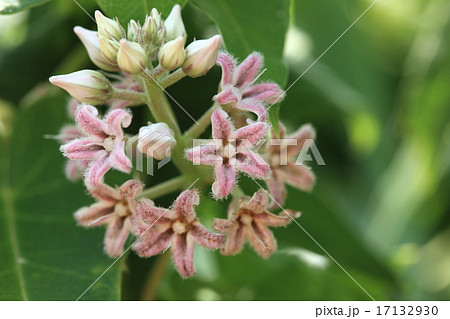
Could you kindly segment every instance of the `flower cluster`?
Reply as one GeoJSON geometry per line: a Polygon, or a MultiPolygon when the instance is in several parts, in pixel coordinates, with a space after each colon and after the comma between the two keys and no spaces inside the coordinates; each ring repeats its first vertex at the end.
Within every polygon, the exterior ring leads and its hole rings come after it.
{"type": "Polygon", "coordinates": [[[277,140],[268,121],[268,107],[281,100],[284,93],[276,83],[258,81],[263,65],[262,54],[251,53],[240,65],[228,52],[218,52],[223,38],[217,35],[205,40],[195,40],[185,48],[187,36],[181,16],[181,7],[176,4],[165,21],[154,8],[142,24],[131,19],[126,31],[116,19],[106,18],[99,10],[95,14],[98,30],[92,31],[79,27],[73,29],[84,45],[92,62],[101,70],[85,70],[49,78],[51,83],[64,89],[72,96],[69,106],[69,113],[74,122],[63,127],[58,137],[63,155],[68,158],[66,174],[69,179],[76,180],[84,176],[85,186],[96,202],[90,206],[81,208],[74,214],[78,224],[85,227],[106,226],[105,251],[110,257],[117,258],[124,254],[126,241],[131,235],[136,236],[130,247],[141,257],[148,257],[163,253],[170,248],[175,267],[182,277],[195,275],[194,248],[196,244],[209,249],[219,249],[223,255],[234,255],[241,251],[246,239],[260,256],[267,258],[276,251],[276,240],[269,227],[284,226],[301,214],[286,209],[277,215],[268,211],[283,204],[286,197],[285,183],[303,190],[311,190],[315,179],[309,168],[296,164],[294,159],[308,140],[314,139],[314,130],[308,124],[289,137],[295,144],[284,142],[286,128],[280,123],[280,143],[272,143],[277,140]],[[222,76],[218,92],[213,98],[214,103],[198,123],[183,133],[164,94],[164,89],[187,76],[195,78],[205,74],[216,64],[222,68],[222,76]],[[160,161],[170,155],[181,176],[146,189],[140,180],[130,179],[120,186],[110,186],[105,181],[105,176],[112,168],[128,175],[133,172],[132,156],[137,153],[160,161]],[[211,185],[213,199],[218,200],[233,196],[227,219],[215,219],[213,226],[215,233],[203,226],[195,211],[200,199],[200,191],[188,189],[200,179],[202,185],[211,185]],[[147,104],[155,122],[145,124],[133,138],[126,134],[133,120],[132,107],[147,104]],[[245,196],[238,185],[238,178],[241,173],[253,179],[265,180],[269,191],[261,189],[251,197],[245,196]],[[191,185],[178,196],[169,208],[158,207],[154,201],[158,197],[181,189],[191,185]],[[204,132],[211,125],[211,137],[194,146],[194,139],[204,132]],[[207,165],[214,172],[212,180],[207,167],[196,165],[207,165]],[[192,184],[192,176],[199,177],[192,184]]]}

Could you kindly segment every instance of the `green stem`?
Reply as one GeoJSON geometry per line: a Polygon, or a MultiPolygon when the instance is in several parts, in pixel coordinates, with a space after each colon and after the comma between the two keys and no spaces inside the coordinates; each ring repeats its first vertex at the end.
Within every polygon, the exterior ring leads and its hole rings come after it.
{"type": "Polygon", "coordinates": [[[159,256],[152,270],[149,274],[145,282],[141,295],[141,301],[150,301],[155,300],[157,293],[158,288],[163,278],[168,265],[170,260],[171,252],[166,252],[159,256]]]}
{"type": "Polygon", "coordinates": [[[153,71],[151,76],[155,79],[156,79],[163,75],[167,72],[168,72],[168,70],[159,65],[153,70],[153,71]]]}
{"type": "Polygon", "coordinates": [[[148,100],[146,95],[145,93],[132,91],[121,89],[114,89],[112,94],[112,98],[117,99],[132,101],[134,104],[139,105],[146,104],[148,100]]]}
{"type": "Polygon", "coordinates": [[[211,116],[214,110],[216,109],[217,105],[215,102],[208,111],[195,123],[186,131],[185,130],[184,136],[188,142],[189,139],[193,139],[196,138],[202,134],[211,123],[211,116]]]}
{"type": "Polygon", "coordinates": [[[153,200],[165,195],[173,192],[178,190],[182,188],[185,182],[183,175],[169,180],[152,187],[145,190],[138,196],[152,199],[153,200]]]}
{"type": "Polygon", "coordinates": [[[174,72],[170,74],[164,78],[160,81],[160,85],[164,88],[166,88],[172,85],[181,79],[186,76],[186,75],[181,68],[179,68],[174,72]]]}

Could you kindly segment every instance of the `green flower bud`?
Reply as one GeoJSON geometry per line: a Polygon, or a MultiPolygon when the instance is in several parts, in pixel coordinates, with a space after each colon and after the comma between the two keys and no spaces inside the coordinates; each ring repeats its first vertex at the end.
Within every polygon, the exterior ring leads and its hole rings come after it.
{"type": "Polygon", "coordinates": [[[116,20],[110,19],[106,17],[98,10],[96,10],[95,13],[95,17],[98,27],[98,33],[104,37],[109,40],[114,40],[118,41],[122,38],[125,37],[125,33],[119,22],[116,20]]]}
{"type": "Polygon", "coordinates": [[[96,71],[90,70],[83,70],[68,74],[50,77],[49,81],[53,84],[65,90],[74,98],[80,102],[95,105],[103,104],[104,103],[111,98],[113,90],[111,83],[104,75],[96,71]]]}
{"type": "Polygon", "coordinates": [[[101,52],[104,58],[110,63],[117,65],[117,57],[119,49],[119,44],[114,40],[109,40],[106,38],[100,35],[99,37],[99,41],[101,52]]]}
{"type": "Polygon", "coordinates": [[[139,42],[140,34],[141,27],[140,27],[139,23],[132,19],[129,23],[128,26],[127,33],[127,37],[129,41],[139,42]]]}

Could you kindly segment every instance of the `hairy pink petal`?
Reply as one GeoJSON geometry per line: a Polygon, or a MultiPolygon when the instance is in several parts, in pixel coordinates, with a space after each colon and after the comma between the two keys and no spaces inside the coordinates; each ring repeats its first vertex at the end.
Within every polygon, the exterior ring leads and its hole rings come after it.
{"type": "Polygon", "coordinates": [[[252,86],[244,90],[242,94],[243,99],[251,98],[256,100],[260,102],[265,102],[271,104],[277,102],[281,102],[283,96],[283,92],[277,84],[273,83],[261,83],[252,86]]]}
{"type": "Polygon", "coordinates": [[[253,232],[251,233],[255,236],[249,236],[248,238],[252,245],[260,256],[264,258],[268,258],[272,253],[276,251],[277,247],[277,243],[275,238],[272,232],[264,225],[255,221],[253,224],[253,232]]]}
{"type": "Polygon", "coordinates": [[[83,175],[85,170],[88,166],[89,163],[86,163],[86,161],[80,160],[70,160],[70,159],[66,162],[64,170],[66,178],[72,181],[75,181],[81,179],[83,175]]]}
{"type": "Polygon", "coordinates": [[[108,222],[109,218],[99,219],[112,214],[114,210],[114,203],[100,202],[92,205],[88,207],[83,207],[76,211],[74,215],[75,219],[80,226],[88,227],[92,227],[104,224],[108,222]]]}
{"type": "Polygon", "coordinates": [[[235,184],[236,180],[236,168],[232,165],[219,164],[215,166],[215,174],[216,180],[212,186],[212,190],[215,197],[219,198],[223,198],[228,196],[231,192],[235,184]]]}
{"type": "Polygon", "coordinates": [[[214,96],[214,100],[218,103],[222,105],[225,105],[229,103],[237,103],[240,99],[241,101],[241,96],[240,92],[236,88],[231,86],[232,87],[224,87],[222,91],[216,95],[214,96]]]}
{"type": "Polygon", "coordinates": [[[121,196],[127,203],[130,210],[133,214],[136,210],[136,197],[141,193],[143,189],[143,185],[142,183],[135,180],[129,180],[123,184],[119,189],[119,192],[121,196]]]}
{"type": "Polygon", "coordinates": [[[127,239],[130,232],[129,219],[121,217],[116,217],[110,221],[108,225],[107,230],[104,241],[105,246],[105,250],[110,257],[115,258],[119,257],[123,253],[124,249],[124,245],[127,239]]]}
{"type": "Polygon", "coordinates": [[[157,254],[161,253],[169,247],[174,234],[171,228],[162,226],[158,226],[151,229],[140,238],[137,242],[133,244],[133,249],[139,256],[144,257],[150,257],[157,254]]]}
{"type": "Polygon", "coordinates": [[[240,223],[235,223],[228,233],[227,242],[226,240],[225,246],[221,251],[222,254],[227,255],[235,255],[242,251],[244,245],[245,235],[244,227],[248,227],[240,223]]]}
{"type": "Polygon", "coordinates": [[[262,56],[254,51],[237,67],[235,75],[234,84],[238,87],[242,87],[252,82],[261,68],[263,61],[262,56]]]}
{"type": "Polygon", "coordinates": [[[239,129],[234,132],[234,136],[238,142],[237,143],[238,148],[242,143],[247,141],[251,144],[254,144],[259,140],[265,136],[268,130],[268,125],[264,122],[255,122],[255,123],[245,126],[239,129]]]}
{"type": "Polygon", "coordinates": [[[251,99],[246,99],[236,104],[236,108],[243,111],[248,111],[254,113],[258,116],[258,122],[262,122],[266,121],[268,112],[267,111],[263,104],[255,100],[251,99]]]}
{"type": "Polygon", "coordinates": [[[270,167],[260,155],[251,151],[247,151],[246,153],[242,152],[238,153],[236,157],[236,169],[254,178],[263,179],[267,178],[271,172],[270,167]]]}
{"type": "Polygon", "coordinates": [[[215,218],[213,224],[213,229],[220,233],[225,234],[229,233],[234,224],[234,222],[230,220],[225,219],[221,219],[215,218]]]}
{"type": "Polygon", "coordinates": [[[232,124],[229,120],[228,118],[228,114],[224,111],[220,109],[216,109],[212,114],[211,116],[212,128],[212,134],[214,139],[216,139],[229,140],[234,129],[233,125],[232,124]]]}
{"type": "Polygon", "coordinates": [[[91,160],[97,158],[101,154],[104,149],[103,146],[96,141],[89,138],[79,138],[81,139],[76,139],[66,144],[61,146],[60,149],[63,153],[63,155],[73,160],[91,160]]]}
{"type": "Polygon", "coordinates": [[[278,176],[277,171],[278,170],[273,170],[272,173],[272,178],[267,179],[266,182],[267,185],[270,193],[273,199],[272,198],[272,202],[270,205],[271,208],[278,208],[279,206],[284,204],[287,195],[283,180],[278,176]]]}
{"type": "Polygon", "coordinates": [[[227,84],[231,84],[233,80],[233,76],[235,68],[235,62],[234,62],[232,57],[226,53],[221,52],[218,56],[217,60],[217,64],[221,66],[222,70],[222,77],[221,82],[222,86],[227,84]]]}
{"type": "Polygon", "coordinates": [[[98,110],[94,107],[86,104],[82,104],[78,106],[75,116],[76,121],[80,126],[88,135],[92,135],[102,139],[106,138],[107,136],[103,129],[103,123],[98,117],[98,110]]]}
{"type": "Polygon", "coordinates": [[[186,190],[181,193],[175,201],[173,207],[173,211],[179,216],[184,216],[188,222],[192,222],[195,218],[197,216],[193,207],[199,204],[199,195],[197,191],[193,190],[186,190]]]}
{"type": "Polygon", "coordinates": [[[100,184],[90,190],[93,197],[100,201],[114,203],[120,200],[121,200],[121,196],[119,192],[115,189],[105,184],[100,184]]]}
{"type": "Polygon", "coordinates": [[[58,136],[59,141],[60,139],[61,144],[65,144],[76,139],[83,137],[83,136],[79,128],[74,125],[66,125],[62,127],[58,136]]]}
{"type": "Polygon", "coordinates": [[[130,173],[131,172],[132,164],[129,158],[125,155],[124,151],[125,143],[124,141],[119,141],[121,142],[116,143],[116,147],[110,154],[109,161],[110,159],[111,166],[121,171],[126,173],[130,173]]]}
{"type": "Polygon", "coordinates": [[[292,186],[305,191],[309,191],[313,188],[315,181],[315,176],[310,169],[302,165],[297,165],[294,163],[289,163],[283,166],[279,166],[276,170],[281,179],[292,186]]]}
{"type": "Polygon", "coordinates": [[[296,139],[297,141],[296,145],[286,145],[287,149],[287,153],[288,157],[291,157],[297,155],[301,150],[304,145],[306,140],[312,140],[315,138],[316,134],[314,128],[309,124],[307,124],[302,126],[294,133],[292,134],[287,138],[292,139],[296,139]]]}
{"type": "Polygon", "coordinates": [[[219,248],[223,245],[225,241],[225,237],[220,234],[216,234],[211,232],[198,222],[193,222],[193,228],[189,231],[196,243],[206,248],[215,249],[219,248]]]}
{"type": "Polygon", "coordinates": [[[85,182],[89,189],[90,188],[95,187],[99,185],[103,180],[104,175],[111,169],[111,165],[109,161],[109,154],[105,152],[105,154],[101,156],[93,162],[90,166],[87,171],[87,174],[85,182]]]}
{"type": "Polygon", "coordinates": [[[172,241],[172,248],[171,248],[176,269],[180,274],[181,276],[186,278],[195,275],[195,270],[193,261],[194,247],[194,242],[189,233],[179,235],[175,235],[172,241]]]}
{"type": "Polygon", "coordinates": [[[285,226],[291,222],[292,222],[292,218],[298,217],[300,214],[292,211],[290,210],[286,210],[289,214],[289,215],[284,211],[283,211],[277,215],[267,212],[262,213],[255,216],[255,222],[260,223],[264,225],[271,226],[285,226]]]}
{"type": "Polygon", "coordinates": [[[131,119],[132,119],[131,115],[128,111],[121,109],[115,109],[107,114],[104,124],[104,131],[110,135],[114,136],[118,139],[123,139],[123,132],[122,127],[127,128],[131,123],[131,119]]]}
{"type": "Polygon", "coordinates": [[[213,166],[214,165],[222,160],[222,157],[219,155],[217,155],[217,146],[214,144],[203,144],[205,145],[200,145],[185,151],[186,157],[187,159],[195,164],[200,164],[213,166]]]}
{"type": "MultiPolygon", "coordinates": [[[[173,213],[169,209],[157,207],[154,204],[154,202],[148,199],[143,199],[137,202],[136,209],[136,214],[149,226],[153,224],[158,225],[166,223],[173,213]]],[[[141,235],[141,233],[137,233],[133,231],[136,235],[141,235]]]]}

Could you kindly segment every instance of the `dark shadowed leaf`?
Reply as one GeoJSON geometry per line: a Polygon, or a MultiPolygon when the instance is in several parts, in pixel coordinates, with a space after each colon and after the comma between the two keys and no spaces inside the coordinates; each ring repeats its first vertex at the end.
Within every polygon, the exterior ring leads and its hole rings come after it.
{"type": "MultiPolygon", "coordinates": [[[[0,174],[0,300],[74,300],[113,262],[104,254],[102,246],[103,229],[88,230],[77,227],[72,215],[75,210],[93,201],[86,196],[82,184],[69,182],[65,179],[63,171],[64,160],[58,149],[58,142],[44,138],[44,134],[56,134],[61,126],[66,122],[66,98],[59,96],[42,99],[23,110],[17,118],[12,136],[9,142],[1,141],[0,174]]],[[[120,265],[115,265],[82,299],[115,300],[120,299],[120,265]]]]}

